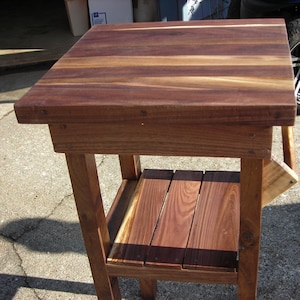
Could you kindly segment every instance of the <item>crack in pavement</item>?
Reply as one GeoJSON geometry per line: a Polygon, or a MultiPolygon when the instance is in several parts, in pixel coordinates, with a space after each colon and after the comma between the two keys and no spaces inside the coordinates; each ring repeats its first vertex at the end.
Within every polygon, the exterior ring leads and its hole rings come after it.
{"type": "Polygon", "coordinates": [[[14,109],[10,110],[12,111],[9,111],[2,116],[0,117],[0,121],[1,121],[5,118],[12,114],[13,112],[14,114],[14,109]]]}
{"type": "MultiPolygon", "coordinates": [[[[37,230],[43,222],[53,215],[57,209],[61,206],[66,199],[67,199],[74,194],[72,193],[69,194],[64,196],[51,211],[52,212],[48,213],[44,218],[34,219],[36,220],[35,224],[27,224],[27,226],[23,227],[23,231],[18,234],[19,235],[13,236],[16,233],[14,232],[11,234],[6,234],[2,232],[0,232],[0,236],[6,240],[7,242],[11,244],[15,254],[17,257],[19,261],[18,265],[20,268],[24,276],[25,287],[30,288],[33,292],[36,298],[37,299],[43,299],[39,297],[38,293],[36,288],[32,287],[28,279],[29,275],[27,274],[23,259],[21,254],[18,249],[17,245],[19,240],[29,233],[37,230]]],[[[0,230],[2,226],[1,225],[0,230]]]]}
{"type": "Polygon", "coordinates": [[[24,276],[24,280],[26,287],[32,290],[34,294],[37,299],[42,300],[42,298],[40,298],[36,290],[36,289],[31,287],[29,282],[28,279],[28,275],[24,267],[23,266],[23,260],[21,256],[18,251],[17,247],[16,246],[16,242],[12,242],[12,244],[14,251],[17,256],[19,260],[19,266],[21,269],[24,276]]]}

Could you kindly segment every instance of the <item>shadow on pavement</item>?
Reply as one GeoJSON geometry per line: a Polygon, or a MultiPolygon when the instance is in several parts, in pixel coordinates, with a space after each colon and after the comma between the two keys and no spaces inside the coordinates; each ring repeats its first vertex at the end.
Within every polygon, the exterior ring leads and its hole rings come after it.
{"type": "Polygon", "coordinates": [[[54,253],[61,253],[72,252],[84,254],[86,253],[82,238],[80,226],[78,222],[67,222],[58,220],[35,218],[27,218],[19,220],[12,221],[3,226],[0,227],[0,231],[2,236],[24,246],[33,252],[54,253]]]}
{"type": "MultiPolygon", "coordinates": [[[[299,235],[300,229],[300,203],[274,206],[268,206],[263,209],[261,244],[258,287],[258,299],[275,299],[278,293],[288,299],[300,299],[300,284],[299,280],[300,270],[300,262],[299,251],[300,239],[299,235]]],[[[79,223],[73,222],[67,222],[54,220],[33,218],[19,220],[8,223],[0,228],[1,236],[20,244],[33,251],[55,253],[74,252],[84,254],[85,250],[81,235],[79,223]]],[[[30,277],[4,274],[0,274],[0,280],[2,287],[5,287],[5,295],[4,299],[12,299],[13,296],[20,287],[25,287],[55,291],[60,291],[81,294],[95,295],[94,286],[90,284],[79,282],[73,282],[65,280],[55,280],[36,277],[30,277]]],[[[276,299],[285,299],[279,297],[276,299]]]]}
{"type": "Polygon", "coordinates": [[[14,275],[4,274],[0,274],[0,282],[5,283],[6,288],[2,290],[1,294],[2,294],[1,299],[12,300],[19,288],[24,287],[36,289],[41,289],[51,291],[55,291],[66,292],[74,294],[92,295],[96,295],[93,284],[63,280],[57,280],[26,276],[14,275]]]}

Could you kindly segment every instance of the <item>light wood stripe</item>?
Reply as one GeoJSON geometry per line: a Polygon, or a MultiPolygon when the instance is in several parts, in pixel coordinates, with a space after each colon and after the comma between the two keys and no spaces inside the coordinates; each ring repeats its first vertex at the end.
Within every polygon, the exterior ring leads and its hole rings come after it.
{"type": "Polygon", "coordinates": [[[226,24],[228,25],[222,24],[218,24],[218,22],[217,21],[215,25],[198,25],[174,26],[170,26],[158,27],[152,26],[154,27],[146,27],[126,28],[120,28],[113,30],[116,31],[127,31],[148,30],[167,30],[172,29],[170,30],[177,29],[191,29],[196,28],[194,29],[211,28],[233,28],[250,27],[248,28],[255,27],[280,27],[280,25],[278,24],[274,24],[270,23],[266,24],[259,23],[245,24],[226,24]]]}
{"type": "Polygon", "coordinates": [[[107,77],[102,78],[98,77],[78,78],[65,78],[63,82],[58,82],[54,79],[44,79],[39,82],[38,85],[51,86],[60,86],[64,85],[75,86],[79,84],[83,84],[90,86],[95,85],[99,86],[108,84],[111,85],[137,87],[168,88],[173,88],[177,90],[208,90],[212,89],[216,91],[216,87],[224,89],[233,89],[237,86],[241,89],[253,89],[256,91],[260,89],[265,90],[291,90],[292,86],[291,80],[276,78],[267,78],[247,77],[237,76],[239,77],[229,76],[184,76],[146,77],[132,78],[127,76],[121,77],[107,77]]]}
{"type": "Polygon", "coordinates": [[[211,67],[220,65],[225,66],[275,66],[286,66],[288,60],[284,57],[273,55],[258,55],[254,56],[248,55],[244,56],[242,55],[238,56],[232,55],[223,55],[218,55],[181,55],[159,56],[99,56],[83,58],[85,57],[74,57],[72,58],[68,57],[61,59],[61,61],[55,65],[55,69],[86,68],[125,67],[164,66],[164,67],[185,66],[209,66],[211,67]]]}

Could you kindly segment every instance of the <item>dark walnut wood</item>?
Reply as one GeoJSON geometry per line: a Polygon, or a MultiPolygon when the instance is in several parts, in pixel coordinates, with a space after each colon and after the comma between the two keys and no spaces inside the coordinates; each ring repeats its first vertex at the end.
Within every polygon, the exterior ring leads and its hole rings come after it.
{"type": "Polygon", "coordinates": [[[296,107],[293,92],[293,77],[286,38],[286,30],[282,20],[222,20],[206,21],[111,25],[94,27],[69,51],[50,70],[15,106],[18,120],[22,123],[115,123],[135,125],[139,128],[151,124],[169,125],[173,123],[194,124],[211,124],[211,119],[216,124],[293,125],[296,107]]]}

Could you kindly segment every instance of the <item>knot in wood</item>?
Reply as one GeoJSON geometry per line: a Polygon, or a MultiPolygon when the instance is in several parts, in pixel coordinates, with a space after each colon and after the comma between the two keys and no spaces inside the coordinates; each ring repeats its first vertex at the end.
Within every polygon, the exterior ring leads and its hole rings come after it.
{"type": "Polygon", "coordinates": [[[254,235],[251,231],[246,231],[242,233],[240,243],[241,241],[241,247],[244,248],[248,248],[254,246],[256,244],[256,240],[257,240],[254,235]]]}

